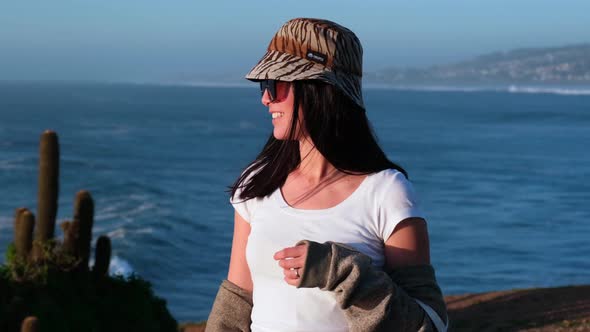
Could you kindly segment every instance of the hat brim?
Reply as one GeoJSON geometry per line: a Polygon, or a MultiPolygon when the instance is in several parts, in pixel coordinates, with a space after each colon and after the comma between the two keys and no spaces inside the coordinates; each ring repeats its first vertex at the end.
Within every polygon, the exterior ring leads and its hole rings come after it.
{"type": "Polygon", "coordinates": [[[304,80],[317,79],[333,85],[339,88],[350,98],[362,108],[364,109],[364,105],[361,93],[361,77],[351,74],[345,74],[332,71],[329,67],[300,57],[285,53],[269,50],[250,71],[244,78],[253,81],[258,81],[268,79],[287,81],[304,80]]]}
{"type": "Polygon", "coordinates": [[[270,79],[289,81],[319,78],[325,72],[331,70],[321,64],[289,54],[270,50],[260,60],[250,71],[245,78],[254,81],[270,79]]]}

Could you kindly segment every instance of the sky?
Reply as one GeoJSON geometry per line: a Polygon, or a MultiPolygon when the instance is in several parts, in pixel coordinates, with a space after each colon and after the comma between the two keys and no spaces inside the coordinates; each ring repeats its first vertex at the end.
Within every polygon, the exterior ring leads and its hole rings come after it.
{"type": "Polygon", "coordinates": [[[75,80],[140,82],[215,81],[244,76],[264,53],[272,36],[284,22],[295,17],[312,17],[329,19],[347,27],[356,33],[364,48],[364,71],[375,71],[389,67],[418,67],[456,62],[481,54],[526,47],[545,47],[590,43],[590,0],[411,0],[316,1],[204,0],[181,1],[121,0],[84,1],[78,0],[38,1],[20,1],[0,0],[0,80],[75,80]]]}

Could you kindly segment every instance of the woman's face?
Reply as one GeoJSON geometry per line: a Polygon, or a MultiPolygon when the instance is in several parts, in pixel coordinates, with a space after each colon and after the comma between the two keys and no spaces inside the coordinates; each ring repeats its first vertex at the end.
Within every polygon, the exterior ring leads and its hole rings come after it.
{"type": "MultiPolygon", "coordinates": [[[[274,128],[273,133],[276,140],[284,140],[288,139],[291,124],[293,116],[293,108],[294,100],[293,85],[289,82],[276,81],[276,96],[275,100],[271,102],[268,90],[265,90],[261,99],[262,104],[268,107],[274,128]]],[[[301,107],[299,107],[298,122],[302,123],[303,121],[301,107]]],[[[295,135],[297,139],[299,136],[299,125],[297,125],[295,135]]]]}

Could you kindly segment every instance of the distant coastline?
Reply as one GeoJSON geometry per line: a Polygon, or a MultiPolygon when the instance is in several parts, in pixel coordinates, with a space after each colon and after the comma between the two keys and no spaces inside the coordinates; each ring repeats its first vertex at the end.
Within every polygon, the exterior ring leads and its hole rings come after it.
{"type": "Polygon", "coordinates": [[[364,85],[365,89],[395,90],[406,91],[441,92],[495,92],[504,93],[527,94],[548,94],[572,96],[590,96],[590,84],[586,85],[572,86],[544,85],[518,85],[490,86],[446,85],[400,85],[378,84],[373,84],[369,83],[364,85]]]}
{"type": "Polygon", "coordinates": [[[571,86],[590,86],[590,44],[581,44],[558,47],[523,49],[518,49],[481,55],[471,59],[457,63],[431,66],[426,68],[387,68],[377,71],[364,73],[364,81],[370,84],[401,85],[412,85],[416,86],[431,85],[459,86],[470,85],[482,86],[513,85],[528,85],[571,86]]]}

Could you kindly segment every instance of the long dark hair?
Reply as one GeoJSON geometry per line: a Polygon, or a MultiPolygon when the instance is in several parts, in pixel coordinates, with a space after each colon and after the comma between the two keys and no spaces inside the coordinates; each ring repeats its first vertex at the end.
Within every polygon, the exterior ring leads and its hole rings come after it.
{"type": "Polygon", "coordinates": [[[315,147],[335,168],[344,173],[357,175],[368,174],[392,168],[401,172],[408,178],[407,172],[400,166],[389,160],[378,144],[373,130],[366,116],[365,111],[331,84],[315,80],[293,81],[294,99],[292,122],[287,140],[277,140],[272,133],[262,150],[256,158],[229,188],[232,197],[241,188],[240,201],[268,195],[284,184],[288,176],[300,163],[299,141],[295,138],[297,123],[301,123],[298,114],[299,105],[302,106],[304,126],[315,147]],[[243,184],[246,179],[251,176],[250,180],[243,184]]]}

